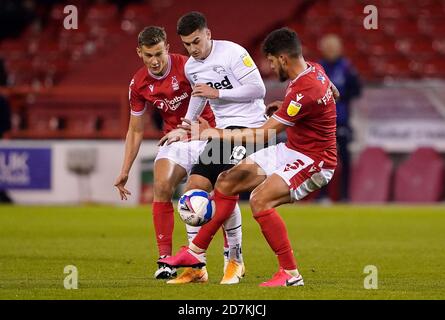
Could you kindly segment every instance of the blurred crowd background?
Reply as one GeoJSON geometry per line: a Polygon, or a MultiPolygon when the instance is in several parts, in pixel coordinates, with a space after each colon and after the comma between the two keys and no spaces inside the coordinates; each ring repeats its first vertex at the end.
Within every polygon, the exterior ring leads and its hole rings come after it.
{"type": "MultiPolygon", "coordinates": [[[[239,43],[250,52],[259,68],[267,87],[266,103],[283,97],[285,85],[276,80],[260,50],[262,40],[273,29],[284,26],[295,29],[301,38],[305,60],[320,62],[343,96],[337,105],[337,133],[340,164],[333,181],[326,189],[312,196],[308,201],[397,202],[444,202],[445,103],[445,0],[382,0],[372,1],[350,0],[339,1],[327,0],[238,1],[158,0],[134,1],[95,1],[81,0],[63,1],[1,0],[0,5],[0,134],[4,139],[0,147],[0,201],[24,203],[89,201],[98,202],[113,202],[109,196],[93,196],[96,189],[110,176],[117,174],[129,118],[128,84],[141,62],[135,54],[137,33],[146,25],[158,25],[166,28],[171,52],[186,53],[176,33],[176,20],[186,12],[194,10],[205,13],[214,39],[224,39],[239,43]],[[51,156],[37,159],[50,159],[48,165],[41,165],[41,160],[30,161],[18,170],[13,163],[21,151],[40,147],[50,149],[51,156]],[[63,27],[66,5],[75,5],[78,10],[78,30],[68,30],[63,27]],[[363,9],[372,4],[377,10],[377,29],[366,30],[363,23],[367,14],[363,9]],[[73,189],[67,173],[77,176],[76,193],[84,196],[64,197],[73,189]],[[110,158],[117,158],[116,165],[106,166],[110,158]],[[40,183],[32,179],[48,179],[49,183],[40,183]],[[43,170],[50,170],[44,178],[39,178],[43,170]]],[[[149,202],[151,189],[150,158],[156,151],[155,143],[144,145],[151,150],[141,158],[134,186],[139,190],[136,202],[149,202]]],[[[156,141],[161,135],[162,124],[156,110],[150,110],[150,116],[146,117],[146,139],[156,141]]],[[[31,151],[26,157],[37,157],[31,151]]],[[[114,193],[111,187],[103,193],[114,193]]]]}

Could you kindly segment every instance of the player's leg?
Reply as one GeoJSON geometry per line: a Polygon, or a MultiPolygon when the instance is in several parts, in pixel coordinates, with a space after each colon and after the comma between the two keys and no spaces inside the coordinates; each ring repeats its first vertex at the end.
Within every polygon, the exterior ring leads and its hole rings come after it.
{"type": "MultiPolygon", "coordinates": [[[[200,268],[193,268],[189,267],[184,269],[182,273],[175,279],[170,280],[166,283],[171,284],[199,283],[208,281],[208,274],[205,266],[200,268]]],[[[189,178],[185,187],[184,192],[193,189],[200,189],[210,193],[212,189],[212,183],[208,178],[203,176],[199,174],[191,174],[189,178]]],[[[187,233],[187,237],[190,244],[196,235],[199,231],[200,227],[196,227],[185,224],[187,233]]]]}
{"type": "Polygon", "coordinates": [[[287,232],[285,224],[274,208],[282,204],[300,200],[307,196],[310,193],[320,188],[328,183],[332,177],[334,170],[324,169],[319,168],[324,164],[321,162],[317,162],[303,154],[289,149],[282,144],[277,147],[277,153],[281,160],[277,165],[277,169],[271,174],[269,169],[268,171],[269,177],[252,192],[250,202],[253,214],[255,218],[260,225],[262,232],[270,246],[278,258],[280,269],[270,280],[261,284],[261,286],[297,286],[304,285],[303,278],[299,273],[287,232]]]}
{"type": "Polygon", "coordinates": [[[240,207],[237,202],[234,210],[228,219],[224,222],[223,226],[225,242],[224,253],[224,262],[223,277],[220,283],[223,284],[234,284],[239,283],[240,279],[244,277],[245,271],[245,267],[242,252],[242,219],[240,207]]]}
{"type": "MultiPolygon", "coordinates": [[[[154,168],[154,200],[152,204],[153,221],[160,259],[171,255],[172,251],[172,238],[174,226],[174,211],[172,201],[171,201],[173,193],[177,186],[186,175],[187,173],[185,169],[171,160],[166,158],[160,158],[155,161],[154,168]]],[[[176,271],[160,263],[154,277],[160,279],[170,278],[176,275],[176,271]]]]}
{"type": "Polygon", "coordinates": [[[251,209],[254,217],[259,224],[262,232],[265,238],[279,260],[280,271],[276,273],[272,279],[260,285],[263,286],[304,285],[303,280],[298,271],[297,266],[285,224],[281,217],[275,209],[279,205],[292,202],[288,184],[279,176],[274,174],[269,177],[252,192],[250,200],[251,209]]]}
{"type": "Polygon", "coordinates": [[[198,233],[188,248],[184,247],[177,255],[161,260],[165,263],[174,266],[186,266],[201,265],[205,264],[205,252],[213,237],[217,231],[230,216],[235,208],[238,198],[238,193],[252,190],[266,178],[265,174],[257,174],[262,171],[258,165],[248,159],[246,159],[231,169],[220,174],[214,190],[214,199],[216,207],[216,211],[214,217],[208,223],[201,227],[198,233]]]}
{"type": "MultiPolygon", "coordinates": [[[[226,230],[224,230],[225,241],[224,250],[224,276],[221,282],[223,284],[234,284],[239,283],[240,278],[244,277],[245,269],[242,257],[241,247],[242,241],[241,214],[240,208],[237,204],[231,215],[224,224],[226,230]]],[[[194,282],[206,282],[209,278],[205,267],[201,268],[187,268],[175,279],[168,281],[169,284],[180,284],[194,282]]],[[[204,190],[210,193],[212,189],[212,181],[217,179],[210,174],[206,177],[200,174],[191,174],[184,190],[199,189],[204,190]]],[[[190,245],[201,227],[195,227],[186,225],[188,239],[190,245]]],[[[198,173],[199,169],[194,171],[198,173]]]]}

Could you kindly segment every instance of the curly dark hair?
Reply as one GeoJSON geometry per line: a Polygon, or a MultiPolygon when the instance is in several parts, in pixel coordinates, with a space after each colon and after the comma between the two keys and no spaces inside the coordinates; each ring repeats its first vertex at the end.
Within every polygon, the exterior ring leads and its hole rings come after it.
{"type": "Polygon", "coordinates": [[[285,53],[292,57],[298,57],[302,55],[302,48],[300,40],[296,32],[289,28],[285,27],[285,28],[276,29],[269,34],[264,41],[262,46],[262,50],[265,55],[269,54],[275,56],[285,53]]]}

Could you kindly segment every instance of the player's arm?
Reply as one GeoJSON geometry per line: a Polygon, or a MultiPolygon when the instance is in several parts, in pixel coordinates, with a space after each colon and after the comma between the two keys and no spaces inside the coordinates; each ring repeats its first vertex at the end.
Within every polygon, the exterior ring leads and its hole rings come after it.
{"type": "Polygon", "coordinates": [[[183,120],[186,124],[179,126],[181,128],[189,132],[191,140],[206,140],[209,138],[214,138],[223,139],[228,141],[232,141],[248,143],[265,142],[273,135],[276,135],[283,131],[287,128],[287,125],[273,118],[269,118],[261,127],[257,128],[230,129],[222,129],[212,128],[206,120],[199,116],[198,121],[193,122],[184,118],[183,120]]]}
{"type": "Polygon", "coordinates": [[[125,144],[125,150],[123,164],[119,175],[114,185],[118,188],[121,198],[121,200],[127,200],[127,195],[132,195],[125,187],[132,165],[138,153],[141,144],[143,139],[144,124],[143,120],[143,116],[139,116],[131,115],[130,117],[129,126],[126,137],[125,144]]]}
{"type": "Polygon", "coordinates": [[[266,90],[260,74],[257,69],[246,75],[240,80],[241,86],[235,88],[229,89],[218,90],[211,87],[206,84],[198,83],[194,88],[192,95],[194,97],[203,97],[211,99],[221,99],[229,101],[238,102],[244,102],[264,98],[266,90]]]}
{"type": "Polygon", "coordinates": [[[121,171],[114,184],[117,188],[120,194],[121,200],[127,200],[127,195],[132,195],[125,187],[131,167],[137,155],[143,138],[144,123],[143,118],[147,105],[145,99],[140,95],[134,78],[130,81],[129,92],[129,101],[131,112],[128,130],[126,135],[124,159],[121,171]]]}
{"type": "MultiPolygon", "coordinates": [[[[193,96],[193,91],[190,98],[188,108],[186,114],[184,118],[192,121],[196,121],[203,111],[207,103],[207,98],[198,96],[193,96]]],[[[187,139],[187,132],[182,129],[178,128],[171,131],[161,138],[159,142],[158,141],[158,146],[162,145],[165,143],[170,144],[174,142],[183,140],[187,139]]],[[[193,86],[193,82],[189,76],[187,72],[187,68],[185,65],[184,72],[187,79],[191,86],[193,86]]]]}
{"type": "MultiPolygon", "coordinates": [[[[197,97],[191,97],[190,100],[188,109],[185,118],[191,121],[196,121],[203,111],[207,101],[205,98],[197,97]]],[[[181,128],[177,128],[172,130],[165,135],[159,140],[158,145],[159,146],[166,144],[168,145],[174,142],[187,140],[187,131],[181,128]]],[[[187,124],[184,121],[183,124],[187,124]]]]}
{"type": "Polygon", "coordinates": [[[340,93],[336,86],[332,83],[332,82],[331,80],[330,85],[331,89],[333,93],[334,99],[336,101],[338,101],[340,98],[340,93]]]}

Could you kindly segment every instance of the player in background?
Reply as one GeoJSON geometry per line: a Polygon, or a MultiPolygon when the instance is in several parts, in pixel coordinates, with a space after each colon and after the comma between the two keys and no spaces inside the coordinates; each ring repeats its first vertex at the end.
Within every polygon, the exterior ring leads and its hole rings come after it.
{"type": "MultiPolygon", "coordinates": [[[[131,113],[128,132],[126,137],[124,161],[120,174],[116,180],[115,185],[119,191],[122,200],[126,200],[130,193],[125,187],[131,167],[136,157],[143,138],[144,121],[143,116],[146,108],[157,108],[164,120],[164,133],[169,132],[181,123],[180,118],[185,116],[192,91],[190,84],[184,74],[184,66],[188,58],[178,54],[169,54],[166,36],[164,29],[160,27],[150,26],[141,31],[138,37],[137,55],[143,60],[144,66],[137,71],[130,83],[129,94],[131,113]]],[[[171,199],[174,191],[178,185],[189,173],[193,164],[197,162],[200,152],[204,149],[206,142],[201,141],[197,143],[178,143],[174,145],[160,147],[154,163],[154,201],[152,205],[154,227],[160,258],[170,256],[172,252],[172,236],[174,225],[174,211],[171,199]]],[[[158,262],[158,269],[155,273],[155,278],[161,279],[170,278],[176,276],[176,270],[158,262]]],[[[214,126],[214,117],[209,106],[205,106],[202,116],[214,126]]],[[[225,249],[225,261],[229,250],[228,245],[225,249]]],[[[196,281],[208,281],[205,276],[196,281]]],[[[234,213],[240,216],[239,209],[234,213]]],[[[230,238],[225,241],[230,243],[230,238]]],[[[239,243],[235,241],[234,246],[239,243]]]]}
{"type": "MultiPolygon", "coordinates": [[[[265,95],[265,87],[259,71],[247,51],[241,46],[230,41],[212,40],[205,16],[198,12],[190,12],[179,19],[177,26],[177,31],[190,56],[185,66],[185,72],[193,87],[191,102],[185,118],[195,121],[201,113],[206,101],[209,102],[216,119],[216,127],[228,129],[260,127],[265,121],[265,107],[263,99],[265,95]]],[[[222,172],[229,169],[246,156],[254,151],[253,145],[249,146],[239,144],[225,143],[218,139],[213,139],[207,145],[200,157],[199,163],[193,166],[186,190],[197,188],[211,192],[218,176],[222,172]]],[[[245,271],[240,247],[235,252],[231,251],[229,263],[221,283],[226,284],[238,283],[245,271]]],[[[160,143],[171,142],[184,137],[184,129],[173,131],[161,139],[160,143]]],[[[241,218],[237,229],[231,230],[225,229],[230,233],[241,229],[241,218]]],[[[193,271],[199,274],[199,268],[193,271]]]]}
{"type": "MultiPolygon", "coordinates": [[[[257,220],[268,243],[277,256],[280,270],[269,280],[259,285],[264,287],[285,286],[304,286],[303,278],[299,272],[284,222],[275,209],[279,205],[300,200],[310,193],[326,185],[332,177],[337,163],[336,152],[336,107],[334,98],[338,94],[320,65],[312,62],[306,62],[302,55],[300,40],[295,32],[287,28],[282,28],[274,31],[267,36],[263,45],[263,51],[270,63],[272,69],[279,77],[281,81],[292,79],[288,86],[283,104],[264,125],[257,129],[246,129],[236,132],[210,128],[205,120],[199,119],[200,124],[185,121],[192,125],[191,130],[192,138],[219,137],[230,140],[239,139],[254,141],[261,137],[268,137],[270,128],[277,133],[286,130],[288,141],[256,152],[231,169],[220,175],[215,186],[214,197],[216,212],[214,218],[203,226],[191,245],[180,250],[177,255],[161,260],[170,266],[194,264],[206,261],[203,257],[213,235],[232,210],[240,192],[253,190],[250,201],[253,216],[257,220]]],[[[186,129],[191,126],[181,126],[186,129]]]]}

